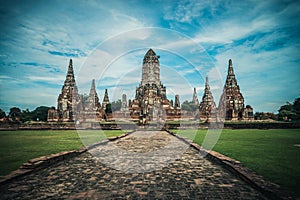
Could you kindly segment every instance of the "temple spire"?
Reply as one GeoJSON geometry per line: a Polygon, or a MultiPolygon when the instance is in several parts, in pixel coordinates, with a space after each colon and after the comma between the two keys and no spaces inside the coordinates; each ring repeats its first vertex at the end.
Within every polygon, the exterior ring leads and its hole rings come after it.
{"type": "Polygon", "coordinates": [[[150,84],[151,86],[154,82],[154,84],[159,85],[160,83],[160,71],[159,56],[157,56],[155,52],[151,49],[149,49],[146,53],[143,59],[142,72],[142,85],[150,84]]]}
{"type": "Polygon", "coordinates": [[[228,75],[233,75],[234,76],[233,66],[232,61],[233,60],[229,59],[228,71],[228,75]]]}
{"type": "Polygon", "coordinates": [[[94,110],[96,110],[101,107],[100,106],[98,95],[96,91],[95,82],[94,78],[92,81],[92,82],[89,96],[87,102],[87,106],[86,104],[87,109],[94,110]]]}
{"type": "Polygon", "coordinates": [[[204,100],[212,100],[213,102],[213,97],[211,92],[210,89],[208,78],[206,75],[206,80],[205,84],[204,95],[203,94],[202,103],[203,101],[204,100]]]}
{"type": "Polygon", "coordinates": [[[199,104],[199,102],[197,94],[196,88],[194,88],[193,99],[193,103],[198,106],[199,104]]]}
{"type": "Polygon", "coordinates": [[[105,89],[105,92],[102,104],[102,108],[105,109],[106,109],[106,105],[109,104],[109,100],[108,93],[107,89],[105,89]]]}
{"type": "Polygon", "coordinates": [[[78,92],[78,88],[77,88],[75,79],[74,74],[72,59],[70,59],[66,77],[64,84],[62,88],[61,93],[58,97],[58,102],[57,107],[58,109],[58,113],[62,120],[63,121],[72,121],[76,118],[76,114],[79,112],[81,101],[78,92]]]}
{"type": "Polygon", "coordinates": [[[208,79],[208,76],[206,76],[206,80],[205,87],[206,90],[210,90],[208,79]]]}
{"type": "Polygon", "coordinates": [[[229,87],[238,87],[233,68],[232,60],[230,58],[229,61],[228,68],[228,72],[227,74],[225,86],[228,88],[229,87]]]}
{"type": "Polygon", "coordinates": [[[208,77],[206,77],[205,87],[204,92],[201,103],[200,104],[199,110],[200,112],[200,119],[205,121],[209,121],[216,108],[216,105],[213,98],[212,93],[211,93],[209,84],[208,77]]]}
{"type": "Polygon", "coordinates": [[[90,91],[90,94],[94,94],[96,92],[95,85],[95,78],[94,80],[93,78],[92,83],[90,91]]]}
{"type": "Polygon", "coordinates": [[[127,99],[126,94],[122,94],[121,109],[119,110],[123,111],[123,112],[128,110],[127,99]]]}
{"type": "Polygon", "coordinates": [[[75,84],[75,79],[73,67],[72,59],[70,59],[67,73],[65,81],[65,84],[69,84],[74,86],[75,84]]]}
{"type": "Polygon", "coordinates": [[[232,61],[233,60],[229,59],[228,72],[226,79],[225,85],[224,86],[223,93],[221,96],[219,104],[219,110],[220,110],[226,114],[225,119],[228,120],[234,120],[243,119],[244,101],[243,95],[242,95],[234,73],[232,61]]]}

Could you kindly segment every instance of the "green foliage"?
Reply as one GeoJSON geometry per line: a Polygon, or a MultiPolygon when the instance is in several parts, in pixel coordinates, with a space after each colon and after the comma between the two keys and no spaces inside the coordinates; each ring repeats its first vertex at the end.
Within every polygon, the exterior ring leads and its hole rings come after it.
{"type": "Polygon", "coordinates": [[[32,112],[27,109],[25,110],[23,110],[20,116],[20,118],[22,122],[31,121],[32,119],[32,112]]]}
{"type": "Polygon", "coordinates": [[[111,103],[111,107],[112,111],[119,111],[121,108],[121,100],[120,99],[116,101],[114,101],[111,103]]]}
{"type": "Polygon", "coordinates": [[[11,109],[10,107],[9,117],[10,117],[12,121],[18,121],[18,117],[19,118],[21,114],[21,110],[20,109],[16,107],[12,107],[11,109]]]}
{"type": "Polygon", "coordinates": [[[44,106],[41,106],[37,107],[34,111],[30,112],[32,113],[32,120],[37,121],[47,121],[48,111],[50,108],[51,107],[44,106]]]}
{"type": "MultiPolygon", "coordinates": [[[[223,130],[213,150],[240,161],[246,166],[267,178],[268,179],[282,186],[287,189],[297,193],[300,195],[300,184],[299,186],[300,178],[300,159],[299,155],[300,151],[300,138],[299,129],[282,129],[268,130],[246,129],[241,129],[237,130],[223,130]]],[[[177,133],[183,136],[194,140],[197,144],[201,145],[204,139],[207,134],[207,130],[198,130],[197,135],[193,134],[195,130],[176,130],[177,133]]]]}
{"type": "Polygon", "coordinates": [[[0,119],[3,118],[7,117],[6,116],[6,113],[0,108],[0,119]]]}
{"type": "Polygon", "coordinates": [[[300,98],[296,98],[293,104],[289,102],[288,102],[284,105],[280,107],[278,115],[278,119],[282,121],[299,121],[300,119],[300,98]]]}
{"type": "Polygon", "coordinates": [[[300,112],[300,98],[296,98],[294,102],[294,106],[293,104],[295,110],[299,112],[300,112]]]}
{"type": "Polygon", "coordinates": [[[111,103],[110,103],[106,105],[105,113],[108,113],[106,114],[111,113],[112,113],[112,107],[111,103]]]}
{"type": "Polygon", "coordinates": [[[296,98],[293,105],[294,112],[295,112],[297,117],[295,118],[298,120],[300,120],[300,98],[296,98]]]}
{"type": "Polygon", "coordinates": [[[198,106],[193,103],[195,102],[191,101],[190,102],[186,100],[187,101],[184,101],[181,105],[181,109],[186,111],[195,112],[198,108],[198,106]]]}
{"type": "Polygon", "coordinates": [[[30,111],[27,109],[22,111],[18,108],[16,107],[10,108],[9,116],[13,122],[18,120],[23,122],[30,121],[47,121],[48,111],[50,108],[51,107],[44,106],[40,106],[35,109],[36,110],[30,111]]]}
{"type": "Polygon", "coordinates": [[[254,115],[254,119],[257,120],[265,120],[270,119],[277,120],[277,117],[274,113],[270,112],[256,112],[254,115]]]}

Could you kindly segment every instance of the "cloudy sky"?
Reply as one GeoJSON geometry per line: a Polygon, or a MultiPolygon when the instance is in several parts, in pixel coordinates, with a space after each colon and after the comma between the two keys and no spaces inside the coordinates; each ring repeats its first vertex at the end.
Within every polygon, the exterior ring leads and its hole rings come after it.
{"type": "Polygon", "coordinates": [[[291,101],[300,96],[300,2],[290,0],[246,1],[199,1],[195,0],[167,1],[129,1],[98,1],[94,0],[78,1],[59,0],[45,1],[7,1],[1,0],[0,7],[0,107],[7,112],[13,106],[31,110],[41,105],[56,106],[56,102],[66,75],[69,58],[73,59],[75,74],[80,93],[88,93],[92,79],[96,79],[97,91],[101,101],[106,87],[112,100],[120,99],[122,93],[126,93],[129,98],[133,98],[136,86],[140,83],[142,60],[147,50],[151,47],[160,56],[161,72],[161,81],[167,88],[168,97],[173,99],[175,94],[179,94],[181,102],[192,99],[193,87],[197,88],[198,98],[202,99],[205,76],[209,77],[211,89],[217,103],[226,77],[228,60],[232,58],[235,73],[246,103],[252,105],[255,111],[266,111],[277,112],[278,108],[287,101],[291,101]]]}

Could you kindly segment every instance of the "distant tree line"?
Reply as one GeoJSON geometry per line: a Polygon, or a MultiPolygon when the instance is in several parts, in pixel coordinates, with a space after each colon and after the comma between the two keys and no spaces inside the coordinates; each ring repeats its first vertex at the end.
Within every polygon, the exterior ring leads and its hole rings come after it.
{"type": "MultiPolygon", "coordinates": [[[[38,121],[47,121],[48,111],[51,107],[44,106],[40,106],[32,111],[27,110],[22,110],[18,107],[14,107],[10,108],[8,115],[0,108],[0,122],[15,122],[38,121]]],[[[281,121],[285,121],[300,122],[300,98],[296,98],[293,103],[288,102],[284,105],[280,107],[277,114],[270,112],[256,112],[254,116],[255,120],[265,120],[269,119],[281,121]]],[[[106,113],[111,113],[120,110],[121,106],[121,99],[113,102],[107,105],[106,109],[106,113]]],[[[184,101],[181,105],[181,109],[192,112],[196,111],[199,107],[192,102],[184,101]]]]}
{"type": "Polygon", "coordinates": [[[300,98],[296,98],[293,103],[287,102],[285,105],[281,106],[279,110],[278,111],[278,120],[283,121],[300,121],[300,98]]]}
{"type": "Polygon", "coordinates": [[[1,109],[0,110],[0,118],[2,122],[17,122],[36,121],[47,121],[48,111],[50,108],[51,107],[44,106],[40,106],[38,107],[32,111],[29,111],[29,109],[23,110],[17,107],[12,107],[9,112],[8,115],[1,109]]]}
{"type": "Polygon", "coordinates": [[[186,101],[188,100],[184,101],[181,105],[181,109],[186,111],[193,112],[198,111],[196,110],[200,108],[196,105],[195,104],[193,101],[186,101]]]}
{"type": "Polygon", "coordinates": [[[254,116],[255,119],[258,120],[264,120],[271,119],[280,121],[284,121],[299,122],[300,120],[300,98],[296,98],[293,103],[288,102],[287,101],[285,105],[281,106],[279,110],[278,109],[278,114],[276,114],[268,112],[256,112],[254,116]]]}

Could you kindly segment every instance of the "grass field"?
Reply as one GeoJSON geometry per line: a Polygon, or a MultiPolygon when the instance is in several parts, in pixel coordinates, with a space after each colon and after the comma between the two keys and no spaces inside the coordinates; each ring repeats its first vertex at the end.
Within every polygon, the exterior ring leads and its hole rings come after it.
{"type": "MultiPolygon", "coordinates": [[[[251,129],[228,130],[224,129],[217,143],[213,149],[223,154],[240,161],[245,165],[270,180],[300,195],[300,129],[294,129],[259,130],[251,129]]],[[[110,137],[122,134],[122,131],[105,131],[105,136],[97,131],[81,131],[80,135],[75,131],[0,131],[0,175],[4,175],[17,168],[23,163],[32,158],[68,150],[74,150],[83,146],[80,137],[86,145],[101,140],[106,137],[110,137]]],[[[203,140],[206,135],[207,130],[197,130],[195,137],[192,130],[175,131],[181,135],[192,139],[197,143],[201,145],[203,140]]]]}
{"type": "MultiPolygon", "coordinates": [[[[223,130],[217,143],[212,150],[214,150],[242,162],[246,166],[255,171],[259,174],[291,191],[293,191],[299,195],[300,195],[300,129],[281,129],[267,130],[245,129],[240,129],[238,130],[223,130]]],[[[198,130],[198,131],[194,138],[191,138],[193,135],[191,130],[175,131],[181,135],[192,139],[197,143],[201,145],[206,134],[207,130],[198,130]]]]}
{"type": "Polygon", "coordinates": [[[119,135],[123,133],[123,131],[107,131],[103,133],[98,131],[80,131],[79,136],[76,130],[71,130],[57,131],[53,130],[45,131],[34,131],[0,131],[0,175],[4,175],[18,168],[22,164],[33,158],[39,157],[41,156],[68,150],[75,150],[81,148],[83,145],[80,139],[81,136],[83,141],[85,145],[86,145],[100,141],[107,137],[111,137],[119,135]]]}

